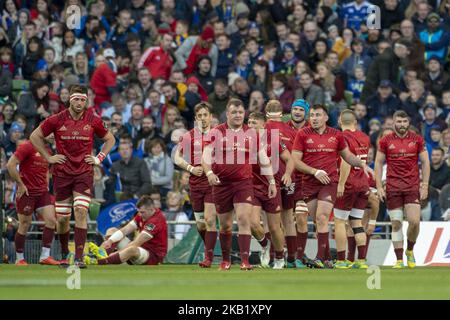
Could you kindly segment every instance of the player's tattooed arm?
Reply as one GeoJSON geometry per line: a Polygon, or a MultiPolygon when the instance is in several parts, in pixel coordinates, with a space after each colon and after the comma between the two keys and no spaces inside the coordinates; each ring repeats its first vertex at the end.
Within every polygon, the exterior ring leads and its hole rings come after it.
{"type": "Polygon", "coordinates": [[[424,149],[419,155],[420,160],[421,164],[422,175],[422,179],[420,191],[420,199],[423,200],[427,199],[428,197],[429,180],[430,174],[430,163],[428,153],[426,149],[424,149]]]}
{"type": "Polygon", "coordinates": [[[39,152],[44,159],[51,164],[63,164],[66,160],[66,156],[65,156],[61,154],[56,154],[52,156],[49,154],[46,148],[46,143],[45,138],[40,127],[39,127],[34,130],[30,136],[30,141],[38,152],[39,152]]]}
{"type": "Polygon", "coordinates": [[[346,182],[351,170],[351,166],[345,161],[342,158],[341,161],[339,173],[339,180],[337,192],[337,197],[340,198],[343,196],[345,190],[345,186],[346,182]]]}
{"type": "Polygon", "coordinates": [[[380,150],[378,150],[377,153],[375,161],[375,179],[378,197],[383,203],[386,198],[386,195],[383,186],[382,182],[382,178],[383,166],[386,158],[384,153],[380,150]]]}
{"type": "Polygon", "coordinates": [[[27,188],[23,182],[20,176],[20,174],[17,168],[20,163],[19,159],[13,154],[9,160],[8,159],[7,168],[8,172],[13,181],[17,182],[18,189],[17,191],[16,198],[18,199],[24,194],[29,195],[28,192],[27,188]]]}

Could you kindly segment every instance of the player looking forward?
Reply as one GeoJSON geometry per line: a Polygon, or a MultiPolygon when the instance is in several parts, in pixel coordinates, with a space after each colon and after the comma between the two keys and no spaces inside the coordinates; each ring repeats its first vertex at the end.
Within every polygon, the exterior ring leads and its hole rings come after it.
{"type": "Polygon", "coordinates": [[[403,244],[404,240],[402,226],[403,219],[405,214],[408,222],[406,258],[409,269],[415,267],[415,259],[413,253],[414,245],[419,233],[420,223],[420,202],[428,197],[428,186],[430,174],[430,165],[428,155],[423,138],[419,135],[410,130],[410,120],[406,112],[401,110],[395,112],[393,116],[394,122],[394,132],[381,138],[375,162],[375,175],[378,195],[381,201],[386,201],[388,211],[392,224],[392,239],[397,261],[393,268],[404,268],[403,259],[403,244]],[[383,188],[382,181],[382,169],[385,160],[387,165],[386,192],[383,188]],[[418,159],[420,158],[422,173],[422,184],[420,184],[418,159]]]}
{"type": "Polygon", "coordinates": [[[58,217],[68,222],[61,223],[66,226],[65,234],[59,234],[64,240],[59,239],[65,244],[69,237],[69,220],[73,207],[75,218],[75,229],[74,233],[75,247],[75,264],[81,268],[86,268],[82,258],[87,235],[87,216],[90,203],[93,183],[93,165],[99,165],[110,151],[115,143],[115,137],[107,130],[100,117],[91,109],[87,111],[88,103],[87,87],[79,85],[72,85],[69,90],[70,94],[69,100],[70,104],[69,108],[46,119],[30,136],[30,140],[36,149],[44,158],[47,162],[54,165],[53,178],[55,197],[56,195],[55,210],[58,217]],[[57,154],[50,156],[45,148],[45,138],[53,133],[55,137],[57,154]],[[95,134],[106,142],[97,156],[91,156],[95,134]]]}

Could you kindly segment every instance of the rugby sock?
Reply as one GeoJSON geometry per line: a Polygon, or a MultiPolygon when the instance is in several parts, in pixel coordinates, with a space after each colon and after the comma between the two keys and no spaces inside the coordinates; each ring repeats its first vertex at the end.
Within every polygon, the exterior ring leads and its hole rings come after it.
{"type": "Polygon", "coordinates": [[[345,259],[345,253],[347,252],[343,251],[338,251],[337,254],[337,260],[342,261],[346,260],[345,259]]]}
{"type": "Polygon", "coordinates": [[[275,257],[273,258],[279,259],[283,259],[284,257],[284,251],[275,251],[275,257]]]}
{"type": "Polygon", "coordinates": [[[98,264],[100,265],[113,264],[120,264],[122,263],[120,257],[119,253],[116,253],[112,255],[105,259],[102,259],[98,260],[98,264]]]}
{"type": "Polygon", "coordinates": [[[225,261],[231,262],[231,258],[230,256],[232,240],[232,234],[231,232],[227,233],[220,232],[219,237],[222,253],[222,257],[224,262],[225,261]]]}
{"type": "Polygon", "coordinates": [[[24,259],[24,253],[23,255],[25,243],[26,237],[26,236],[21,234],[18,232],[16,232],[15,237],[15,241],[14,239],[16,251],[16,261],[18,261],[24,259]]]}
{"type": "Polygon", "coordinates": [[[397,257],[397,260],[403,260],[403,248],[397,248],[395,249],[394,249],[396,257],[397,257]]]}
{"type": "Polygon", "coordinates": [[[365,256],[367,257],[368,250],[371,237],[371,235],[367,235],[366,233],[366,241],[365,256]]]}
{"type": "Polygon", "coordinates": [[[65,259],[69,252],[69,250],[68,246],[70,234],[70,230],[65,233],[61,234],[58,234],[59,239],[61,247],[62,258],[65,259]]]}
{"type": "Polygon", "coordinates": [[[308,232],[297,232],[297,259],[302,260],[305,250],[308,236],[308,232]]]}
{"type": "Polygon", "coordinates": [[[332,259],[331,260],[331,255],[329,245],[329,239],[326,243],[326,246],[324,256],[325,260],[331,261],[332,259]]]}
{"type": "Polygon", "coordinates": [[[358,259],[365,259],[366,257],[366,245],[361,245],[357,247],[358,249],[358,259]]]}
{"type": "Polygon", "coordinates": [[[276,255],[275,251],[271,237],[271,236],[270,232],[267,232],[266,234],[265,232],[265,237],[272,242],[270,242],[270,261],[269,263],[273,262],[273,261],[275,257],[275,253],[276,255]]]}
{"type": "Polygon", "coordinates": [[[54,236],[54,231],[56,230],[46,227],[44,227],[42,238],[42,247],[49,248],[51,248],[54,236]]]}
{"type": "Polygon", "coordinates": [[[42,249],[40,257],[40,261],[47,259],[50,255],[50,248],[46,247],[42,247],[42,249]]]}
{"type": "Polygon", "coordinates": [[[205,256],[208,260],[212,261],[214,256],[214,249],[216,244],[217,238],[217,232],[215,231],[206,231],[205,236],[205,256]]]}
{"type": "Polygon", "coordinates": [[[294,262],[297,249],[297,236],[285,236],[285,238],[287,249],[288,254],[287,257],[287,261],[290,262],[294,262]]]}
{"type": "Polygon", "coordinates": [[[251,235],[249,235],[239,234],[238,239],[239,246],[241,259],[242,262],[249,263],[249,256],[251,239],[251,235]]]}
{"type": "Polygon", "coordinates": [[[86,240],[87,234],[87,229],[83,229],[81,228],[75,227],[74,233],[75,251],[75,259],[82,259],[86,240]]]}
{"type": "Polygon", "coordinates": [[[354,236],[350,236],[352,237],[347,237],[348,242],[348,246],[347,259],[352,262],[354,262],[355,259],[356,243],[354,236]]]}
{"type": "Polygon", "coordinates": [[[407,242],[407,249],[408,251],[412,251],[416,242],[414,241],[412,241],[408,239],[407,242]]]}
{"type": "Polygon", "coordinates": [[[257,240],[262,247],[266,247],[268,243],[268,240],[266,236],[264,234],[264,236],[261,240],[257,240]]]}
{"type": "Polygon", "coordinates": [[[204,244],[205,242],[205,240],[206,230],[198,230],[199,234],[203,241],[204,244]]]}
{"type": "Polygon", "coordinates": [[[329,232],[324,232],[326,233],[318,233],[318,247],[317,256],[316,258],[322,261],[326,258],[326,251],[329,234],[329,232]]]}

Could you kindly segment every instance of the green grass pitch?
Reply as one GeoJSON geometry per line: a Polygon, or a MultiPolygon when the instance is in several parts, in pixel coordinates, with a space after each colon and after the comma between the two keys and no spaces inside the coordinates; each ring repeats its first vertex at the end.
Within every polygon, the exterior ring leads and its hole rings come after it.
{"type": "Polygon", "coordinates": [[[26,267],[17,267],[13,265],[0,265],[0,299],[220,299],[371,299],[450,299],[450,268],[442,267],[394,270],[390,268],[381,268],[381,289],[368,290],[367,281],[371,275],[364,270],[334,270],[288,269],[282,270],[256,269],[252,271],[239,271],[239,265],[233,265],[231,270],[226,272],[217,271],[217,265],[210,269],[204,269],[191,265],[129,266],[125,265],[115,266],[93,266],[81,271],[81,290],[67,290],[66,282],[69,276],[64,269],[56,267],[33,265],[26,267]]]}

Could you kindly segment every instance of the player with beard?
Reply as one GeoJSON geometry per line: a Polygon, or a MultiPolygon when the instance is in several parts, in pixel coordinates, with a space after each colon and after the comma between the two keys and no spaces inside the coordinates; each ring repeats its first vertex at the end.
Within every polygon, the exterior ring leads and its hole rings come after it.
{"type": "Polygon", "coordinates": [[[212,196],[212,189],[204,172],[201,164],[202,156],[205,144],[205,136],[209,134],[211,128],[212,112],[211,114],[212,106],[206,102],[201,102],[195,106],[194,110],[196,123],[196,126],[182,137],[174,156],[174,163],[192,174],[189,179],[190,189],[190,196],[192,203],[198,231],[204,243],[205,253],[205,260],[199,263],[200,267],[209,268],[212,264],[214,253],[214,248],[217,240],[216,217],[215,205],[212,196]]]}
{"type": "Polygon", "coordinates": [[[311,127],[307,127],[299,131],[294,142],[293,151],[293,156],[296,169],[305,174],[303,178],[303,196],[308,207],[308,211],[316,222],[318,242],[318,249],[316,258],[314,261],[314,267],[320,268],[324,268],[323,262],[326,257],[326,251],[329,244],[329,234],[328,229],[329,217],[335,203],[339,176],[338,174],[337,159],[339,155],[352,166],[362,168],[366,174],[372,171],[363,161],[350,152],[341,131],[327,126],[328,116],[326,107],[320,105],[316,105],[311,108],[310,117],[310,121],[311,127]]]}
{"type": "Polygon", "coordinates": [[[140,130],[139,131],[135,140],[136,140],[136,149],[140,149],[142,153],[144,153],[145,143],[146,140],[151,140],[151,139],[160,137],[160,134],[158,130],[155,125],[154,119],[150,116],[145,116],[142,121],[142,125],[140,130]]]}
{"type": "MultiPolygon", "coordinates": [[[[88,104],[87,87],[73,84],[70,88],[70,104],[69,108],[48,118],[31,134],[30,139],[35,148],[49,164],[53,164],[53,181],[56,200],[55,209],[60,227],[59,234],[64,256],[68,254],[68,244],[70,227],[69,222],[72,209],[74,209],[75,223],[74,241],[75,245],[75,265],[81,268],[87,267],[82,260],[87,234],[87,216],[92,195],[93,177],[93,165],[100,165],[115,143],[115,138],[107,129],[99,116],[91,109],[87,110],[88,104]],[[45,145],[45,138],[53,133],[55,137],[57,154],[50,156],[45,145]],[[105,142],[101,150],[97,156],[92,156],[94,133],[105,142]]],[[[63,265],[67,265],[67,261],[63,261],[63,265]]]]}
{"type": "Polygon", "coordinates": [[[233,219],[233,210],[236,215],[239,235],[238,239],[241,258],[241,270],[251,270],[252,267],[249,262],[249,256],[251,237],[251,227],[250,218],[253,201],[252,164],[259,163],[263,173],[269,182],[268,195],[270,199],[275,197],[277,192],[272,172],[272,167],[265,149],[257,150],[257,139],[255,130],[248,128],[244,123],[245,110],[243,102],[238,99],[230,99],[226,108],[226,123],[219,125],[210,131],[203,154],[202,165],[209,182],[213,187],[213,197],[220,223],[220,233],[219,237],[222,251],[223,260],[220,265],[220,270],[229,270],[231,266],[231,247],[233,219]]]}
{"type": "Polygon", "coordinates": [[[416,240],[419,234],[421,212],[420,201],[427,199],[430,173],[430,165],[427,151],[423,138],[410,129],[410,119],[407,113],[401,110],[394,113],[394,132],[383,137],[379,142],[379,148],[375,162],[375,176],[378,195],[381,201],[386,201],[388,211],[392,224],[392,239],[397,261],[393,268],[404,268],[403,259],[403,245],[404,239],[402,227],[403,220],[405,215],[408,222],[407,239],[407,249],[405,253],[407,258],[407,264],[409,268],[415,268],[415,261],[413,250],[416,240]],[[383,189],[382,180],[383,165],[386,160],[387,166],[386,191],[383,189]],[[421,163],[422,175],[422,183],[420,183],[418,159],[421,163]]]}

